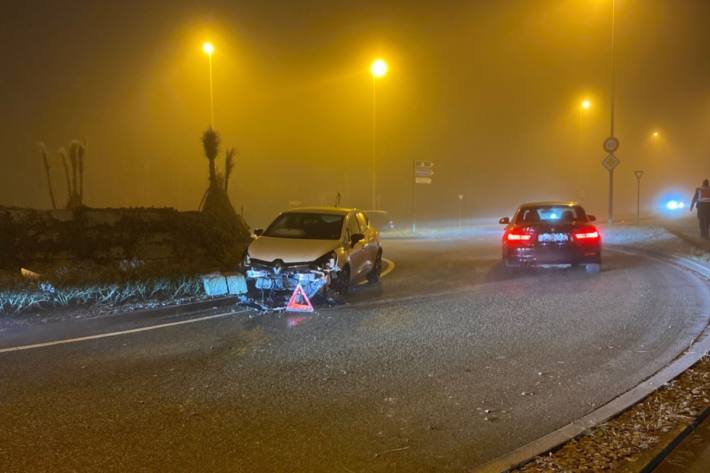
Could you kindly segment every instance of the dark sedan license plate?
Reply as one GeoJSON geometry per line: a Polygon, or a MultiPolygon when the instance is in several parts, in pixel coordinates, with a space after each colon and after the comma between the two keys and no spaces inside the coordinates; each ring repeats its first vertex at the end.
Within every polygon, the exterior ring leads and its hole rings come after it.
{"type": "Polygon", "coordinates": [[[543,233],[538,235],[538,241],[541,242],[546,243],[553,242],[551,243],[568,242],[569,238],[568,234],[564,233],[543,233]]]}

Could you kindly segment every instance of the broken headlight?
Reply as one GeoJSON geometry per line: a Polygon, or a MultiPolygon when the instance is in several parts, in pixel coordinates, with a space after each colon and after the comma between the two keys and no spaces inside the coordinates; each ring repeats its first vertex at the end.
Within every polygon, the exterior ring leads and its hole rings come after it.
{"type": "Polygon", "coordinates": [[[334,250],[319,258],[313,262],[312,266],[318,269],[333,270],[338,270],[337,263],[337,255],[334,250]]]}
{"type": "Polygon", "coordinates": [[[248,251],[245,251],[241,262],[243,267],[245,268],[251,265],[251,262],[250,257],[248,253],[248,251]]]}

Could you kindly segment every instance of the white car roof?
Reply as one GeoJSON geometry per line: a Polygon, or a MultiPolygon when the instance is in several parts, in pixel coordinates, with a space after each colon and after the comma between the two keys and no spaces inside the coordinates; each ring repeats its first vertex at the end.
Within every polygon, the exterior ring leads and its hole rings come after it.
{"type": "Polygon", "coordinates": [[[330,207],[303,207],[299,208],[292,208],[285,211],[282,213],[323,213],[341,215],[345,215],[357,209],[348,208],[330,207]]]}

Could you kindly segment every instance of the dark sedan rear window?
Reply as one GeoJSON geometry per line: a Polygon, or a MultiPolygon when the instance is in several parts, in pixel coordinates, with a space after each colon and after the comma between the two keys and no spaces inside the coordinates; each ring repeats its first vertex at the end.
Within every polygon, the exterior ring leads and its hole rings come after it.
{"type": "Polygon", "coordinates": [[[523,225],[525,224],[570,222],[579,221],[586,221],[587,217],[583,209],[578,206],[540,206],[536,207],[526,207],[520,208],[516,214],[514,221],[515,224],[523,225]]]}

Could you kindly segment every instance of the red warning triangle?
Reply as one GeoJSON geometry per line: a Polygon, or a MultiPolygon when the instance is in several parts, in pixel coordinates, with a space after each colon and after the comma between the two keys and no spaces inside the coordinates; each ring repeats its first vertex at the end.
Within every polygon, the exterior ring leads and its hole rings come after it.
{"type": "Polygon", "coordinates": [[[285,311],[294,312],[307,312],[311,313],[315,311],[307,295],[299,283],[295,289],[291,296],[288,304],[285,311]]]}

